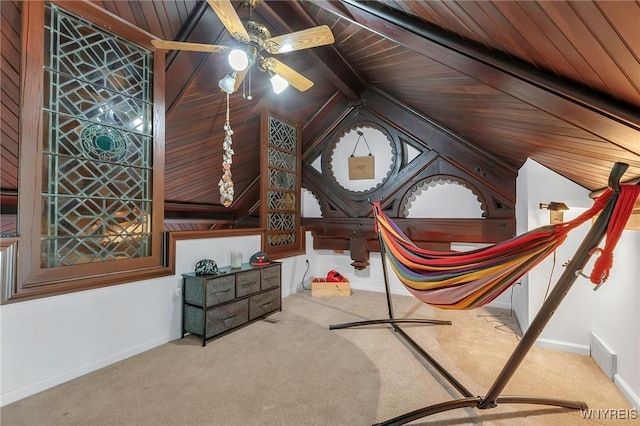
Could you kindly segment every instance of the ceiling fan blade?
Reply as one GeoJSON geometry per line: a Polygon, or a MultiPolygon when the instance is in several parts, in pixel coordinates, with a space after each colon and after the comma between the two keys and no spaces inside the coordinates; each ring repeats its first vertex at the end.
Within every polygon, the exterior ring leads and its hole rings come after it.
{"type": "Polygon", "coordinates": [[[216,53],[225,52],[230,49],[225,46],[206,44],[183,42],[174,41],[156,40],[152,40],[151,42],[156,48],[170,50],[183,50],[190,51],[209,52],[216,53]]]}
{"type": "Polygon", "coordinates": [[[313,82],[311,81],[283,63],[274,58],[268,57],[270,58],[265,58],[262,64],[265,69],[269,70],[285,79],[290,85],[300,91],[305,91],[313,86],[313,82]]]}
{"type": "Polygon", "coordinates": [[[236,12],[230,0],[207,0],[210,6],[216,14],[230,34],[237,40],[248,43],[250,38],[242,22],[236,12]]]}
{"type": "Polygon", "coordinates": [[[325,25],[315,27],[279,36],[273,37],[265,41],[265,50],[272,54],[276,54],[305,49],[326,45],[334,43],[334,37],[329,27],[325,25]]]}

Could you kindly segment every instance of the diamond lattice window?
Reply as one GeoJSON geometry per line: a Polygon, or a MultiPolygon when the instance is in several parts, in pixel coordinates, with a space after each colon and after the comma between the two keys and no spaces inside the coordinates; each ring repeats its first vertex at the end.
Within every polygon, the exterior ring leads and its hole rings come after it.
{"type": "Polygon", "coordinates": [[[42,198],[41,267],[45,268],[150,256],[151,238],[150,220],[152,205],[152,76],[153,56],[150,52],[54,5],[47,5],[45,19],[45,91],[43,111],[44,119],[42,198]]]}

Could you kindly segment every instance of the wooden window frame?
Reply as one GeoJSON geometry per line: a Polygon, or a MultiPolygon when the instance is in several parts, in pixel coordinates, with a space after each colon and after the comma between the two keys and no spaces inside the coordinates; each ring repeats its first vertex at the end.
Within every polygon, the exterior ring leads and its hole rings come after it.
{"type": "Polygon", "coordinates": [[[262,250],[266,252],[272,260],[286,258],[306,253],[305,234],[302,226],[301,207],[302,165],[301,155],[302,135],[300,124],[292,120],[285,118],[283,113],[275,113],[266,108],[261,111],[261,168],[260,225],[265,231],[262,250]],[[297,237],[295,245],[287,245],[276,247],[268,247],[268,241],[269,235],[268,224],[269,161],[268,160],[269,146],[269,117],[279,120],[295,128],[296,132],[296,196],[295,209],[297,217],[296,220],[297,225],[295,230],[297,237]]]}
{"type": "Polygon", "coordinates": [[[116,34],[152,52],[154,64],[153,73],[153,102],[152,207],[151,230],[152,236],[151,255],[147,257],[41,269],[40,262],[41,208],[43,127],[44,65],[44,34],[45,4],[42,0],[22,2],[22,50],[20,143],[18,251],[16,283],[9,297],[3,297],[3,302],[11,302],[119,284],[171,274],[171,269],[166,263],[163,207],[164,200],[165,52],[155,49],[150,42],[154,36],[88,2],[73,2],[53,0],[52,3],[108,31],[116,34]]]}

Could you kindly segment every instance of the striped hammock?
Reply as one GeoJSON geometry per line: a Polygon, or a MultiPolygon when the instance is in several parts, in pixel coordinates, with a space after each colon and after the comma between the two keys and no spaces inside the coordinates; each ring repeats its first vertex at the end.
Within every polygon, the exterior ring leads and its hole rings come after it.
{"type": "MultiPolygon", "coordinates": [[[[445,309],[472,309],[485,305],[493,300],[560,246],[565,240],[568,232],[592,218],[602,210],[613,193],[607,189],[594,203],[592,207],[571,221],[538,228],[503,242],[472,251],[462,252],[451,251],[447,252],[433,251],[421,248],[414,244],[391,219],[384,214],[379,203],[373,205],[376,229],[384,246],[390,265],[400,280],[415,297],[428,304],[445,309]]],[[[621,185],[620,194],[608,225],[605,248],[592,250],[600,252],[593,269],[590,280],[595,284],[601,284],[607,279],[612,266],[613,250],[628,219],[640,192],[640,185],[621,185]]]]}

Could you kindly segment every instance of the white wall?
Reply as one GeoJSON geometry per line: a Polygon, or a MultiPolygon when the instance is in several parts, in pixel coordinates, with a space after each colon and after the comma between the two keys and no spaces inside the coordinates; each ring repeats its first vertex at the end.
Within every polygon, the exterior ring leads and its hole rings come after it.
{"type": "Polygon", "coordinates": [[[629,400],[633,402],[635,408],[640,409],[640,259],[640,231],[624,231],[614,254],[614,266],[607,282],[596,292],[591,292],[589,301],[591,330],[610,348],[618,355],[617,364],[617,373],[614,378],[615,382],[629,400]]]}
{"type": "MultiPolygon", "coordinates": [[[[519,171],[518,177],[516,181],[516,204],[515,208],[516,218],[516,234],[520,235],[528,231],[528,216],[530,209],[528,202],[529,196],[528,161],[519,171]]],[[[529,280],[528,275],[524,275],[512,288],[513,294],[513,309],[520,325],[523,330],[527,329],[530,323],[529,300],[529,280]]]]}
{"type": "MultiPolygon", "coordinates": [[[[205,258],[214,259],[221,266],[230,264],[230,249],[242,251],[245,262],[260,248],[260,235],[228,238],[189,240],[176,241],[176,274],[172,276],[0,306],[0,375],[1,405],[5,405],[142,352],[180,337],[181,327],[181,273],[192,272],[196,261],[205,258]]],[[[283,297],[299,290],[306,266],[304,255],[283,260],[282,273],[283,297]]]]}
{"type": "MultiPolygon", "coordinates": [[[[640,251],[640,232],[627,230],[623,234],[614,253],[614,265],[608,281],[596,291],[588,279],[579,277],[536,343],[541,346],[590,355],[590,333],[595,332],[606,346],[618,355],[618,372],[614,381],[636,408],[640,407],[640,268],[638,260],[640,251]]],[[[593,204],[586,190],[556,174],[532,160],[528,160],[520,171],[518,179],[518,201],[517,208],[518,234],[549,223],[549,211],[539,209],[539,204],[554,201],[564,202],[572,209],[565,213],[565,221],[574,218],[593,204]]],[[[557,251],[556,264],[554,269],[552,256],[548,258],[531,271],[526,278],[526,285],[519,286],[514,294],[514,307],[521,326],[525,330],[543,303],[549,280],[554,286],[564,269],[561,265],[570,260],[591,227],[590,221],[570,232],[565,243],[557,251]]],[[[583,271],[589,276],[595,259],[591,259],[583,271]]]]}
{"type": "MultiPolygon", "coordinates": [[[[587,190],[529,159],[521,169],[518,179],[527,189],[527,198],[518,197],[517,205],[522,206],[522,212],[526,212],[526,216],[517,218],[522,232],[549,224],[549,211],[540,209],[539,204],[554,201],[563,202],[571,208],[565,214],[565,220],[571,219],[592,205],[592,201],[588,196],[587,190]]],[[[588,311],[585,305],[585,298],[592,289],[591,285],[580,279],[565,299],[543,333],[539,343],[552,347],[555,341],[562,342],[563,349],[589,355],[588,329],[578,324],[583,324],[588,311]]],[[[562,264],[571,258],[589,230],[590,223],[586,223],[570,233],[565,243],[558,249],[555,264],[553,254],[528,273],[528,318],[522,313],[518,313],[518,318],[527,320],[521,326],[526,327],[538,311],[544,300],[549,284],[554,285],[564,270],[562,264]]]]}

